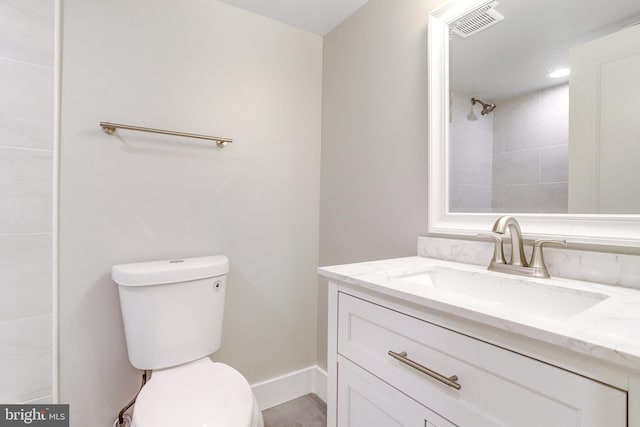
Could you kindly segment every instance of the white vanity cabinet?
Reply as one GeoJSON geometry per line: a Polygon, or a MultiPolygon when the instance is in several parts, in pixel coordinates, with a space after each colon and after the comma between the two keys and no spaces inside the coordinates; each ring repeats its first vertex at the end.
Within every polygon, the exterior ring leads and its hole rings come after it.
{"type": "Polygon", "coordinates": [[[454,425],[402,393],[395,390],[389,385],[358,367],[347,359],[342,358],[338,366],[338,376],[340,380],[338,384],[338,406],[342,409],[338,413],[337,425],[355,427],[361,426],[374,427],[410,426],[415,427],[454,427],[454,425]]]}
{"type": "Polygon", "coordinates": [[[469,331],[461,331],[446,323],[446,316],[436,323],[437,315],[421,316],[419,307],[407,301],[406,311],[402,301],[332,281],[329,290],[329,356],[328,425],[343,427],[437,426],[484,427],[494,426],[517,427],[562,427],[569,426],[592,427],[623,427],[636,424],[628,423],[628,393],[624,387],[614,387],[603,382],[530,356],[513,348],[506,348],[470,335],[469,331]]]}

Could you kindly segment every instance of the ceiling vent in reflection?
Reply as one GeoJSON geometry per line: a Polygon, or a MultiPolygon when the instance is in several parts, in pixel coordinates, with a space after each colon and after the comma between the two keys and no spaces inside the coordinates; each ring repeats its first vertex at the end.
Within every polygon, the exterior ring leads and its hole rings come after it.
{"type": "Polygon", "coordinates": [[[461,37],[466,38],[495,24],[503,20],[504,16],[494,9],[499,3],[494,1],[479,8],[463,16],[454,22],[450,27],[453,32],[461,37]]]}

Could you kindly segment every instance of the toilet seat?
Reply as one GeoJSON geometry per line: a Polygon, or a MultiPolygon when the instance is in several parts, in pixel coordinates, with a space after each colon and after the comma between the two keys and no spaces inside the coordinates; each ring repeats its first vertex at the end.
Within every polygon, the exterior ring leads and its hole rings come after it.
{"type": "Polygon", "coordinates": [[[150,380],[139,393],[134,407],[132,427],[262,427],[262,417],[256,403],[251,389],[245,378],[236,370],[222,363],[214,363],[208,357],[180,366],[154,371],[150,380]]]}

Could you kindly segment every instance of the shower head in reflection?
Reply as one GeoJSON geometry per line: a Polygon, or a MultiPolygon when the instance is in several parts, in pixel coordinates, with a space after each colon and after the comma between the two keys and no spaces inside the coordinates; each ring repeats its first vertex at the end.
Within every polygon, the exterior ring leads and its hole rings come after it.
{"type": "MultiPolygon", "coordinates": [[[[490,113],[495,110],[496,106],[494,103],[487,103],[477,98],[471,98],[472,109],[472,113],[475,118],[475,114],[473,112],[473,106],[477,103],[478,103],[483,106],[481,113],[482,116],[488,115],[490,113]]],[[[470,116],[467,116],[470,120],[474,120],[468,117],[470,116]]]]}
{"type": "Polygon", "coordinates": [[[472,102],[470,113],[466,116],[467,120],[472,121],[477,121],[478,119],[478,118],[475,113],[474,108],[474,103],[472,102]]]}

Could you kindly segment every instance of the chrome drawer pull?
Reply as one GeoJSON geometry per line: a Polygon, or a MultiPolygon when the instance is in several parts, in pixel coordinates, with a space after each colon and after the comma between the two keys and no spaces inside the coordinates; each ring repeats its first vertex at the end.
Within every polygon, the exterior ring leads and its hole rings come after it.
{"type": "Polygon", "coordinates": [[[457,390],[461,390],[461,386],[458,382],[457,384],[458,378],[456,375],[449,377],[444,376],[408,358],[406,352],[396,353],[392,351],[388,351],[388,355],[413,368],[457,390]]]}

